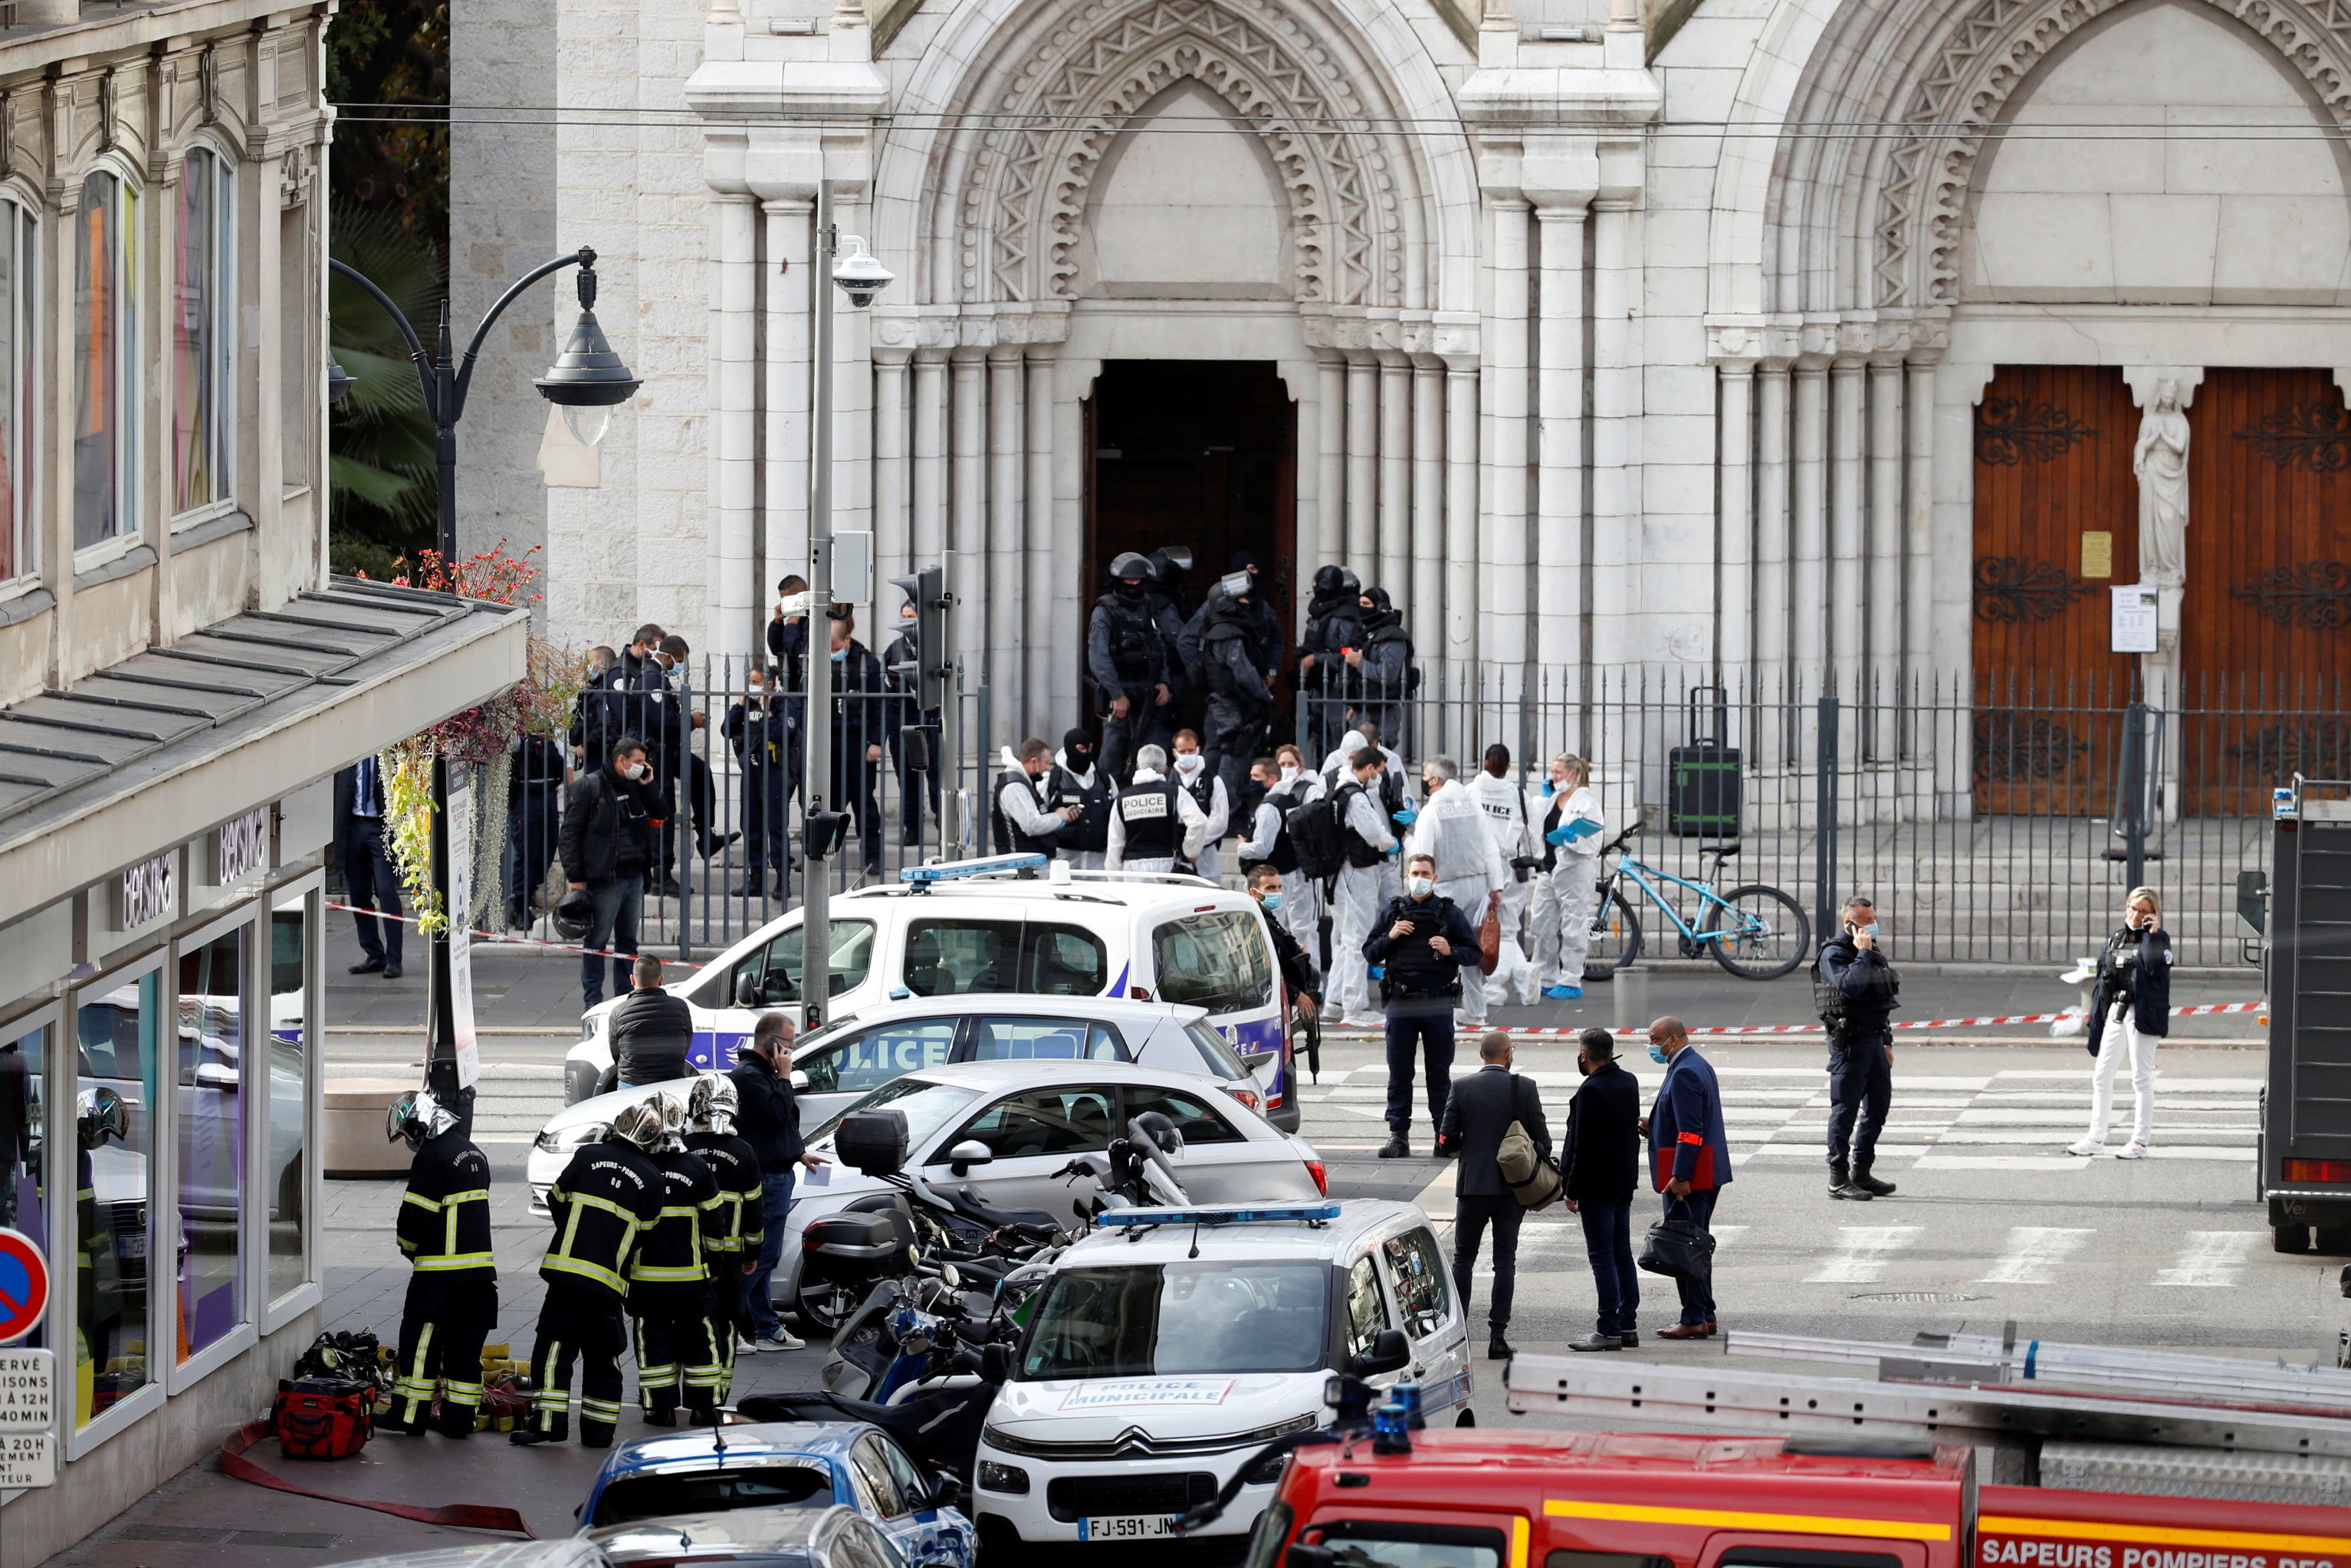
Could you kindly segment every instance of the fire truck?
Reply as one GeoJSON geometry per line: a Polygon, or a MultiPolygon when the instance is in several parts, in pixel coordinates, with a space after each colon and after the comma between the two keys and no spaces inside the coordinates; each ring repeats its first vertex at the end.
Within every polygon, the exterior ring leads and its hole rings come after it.
{"type": "Polygon", "coordinates": [[[2351,1379],[2338,1370],[2024,1341],[2004,1336],[1926,1336],[1911,1346],[1734,1334],[1729,1351],[1810,1361],[1876,1361],[1879,1378],[1751,1373],[1725,1363],[1661,1365],[1520,1354],[1506,1376],[1511,1411],[1620,1416],[1711,1430],[1665,1433],[1414,1427],[1408,1391],[1298,1445],[1251,1541],[1248,1568],[2351,1568],[2351,1379]]]}

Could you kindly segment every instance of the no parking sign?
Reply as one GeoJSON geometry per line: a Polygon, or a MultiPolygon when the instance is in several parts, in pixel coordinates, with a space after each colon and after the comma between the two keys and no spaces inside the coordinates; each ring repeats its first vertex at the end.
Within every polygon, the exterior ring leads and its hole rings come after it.
{"type": "Polygon", "coordinates": [[[44,1253],[30,1237],[13,1229],[0,1228],[0,1344],[13,1343],[37,1327],[47,1302],[50,1286],[48,1266],[44,1253]]]}

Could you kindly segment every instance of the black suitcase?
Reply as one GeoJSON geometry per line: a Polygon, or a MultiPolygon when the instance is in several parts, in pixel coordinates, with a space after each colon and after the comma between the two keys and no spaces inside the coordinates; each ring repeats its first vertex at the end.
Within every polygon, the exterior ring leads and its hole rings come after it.
{"type": "Polygon", "coordinates": [[[1740,836],[1742,796],[1741,751],[1722,743],[1728,729],[1727,693],[1721,686],[1698,686],[1689,692],[1690,742],[1669,751],[1667,789],[1667,831],[1677,835],[1733,840],[1740,836]],[[1702,702],[1711,694],[1711,721],[1701,718],[1702,702]]]}

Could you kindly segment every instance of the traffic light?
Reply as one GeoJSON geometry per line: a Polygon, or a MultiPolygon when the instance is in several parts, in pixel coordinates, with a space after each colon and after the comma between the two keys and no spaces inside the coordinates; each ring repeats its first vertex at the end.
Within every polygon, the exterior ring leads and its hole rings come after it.
{"type": "Polygon", "coordinates": [[[891,674],[914,677],[917,708],[925,713],[940,708],[945,699],[947,675],[955,654],[949,643],[948,605],[944,569],[936,565],[921,569],[914,576],[891,577],[890,583],[905,592],[916,607],[914,643],[914,662],[892,664],[891,674]]]}

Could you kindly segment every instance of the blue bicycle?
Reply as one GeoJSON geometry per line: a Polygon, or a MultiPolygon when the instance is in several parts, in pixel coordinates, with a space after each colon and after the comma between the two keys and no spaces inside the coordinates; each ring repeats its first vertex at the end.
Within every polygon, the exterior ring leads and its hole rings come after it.
{"type": "Polygon", "coordinates": [[[1724,862],[1740,852],[1737,845],[1706,847],[1701,854],[1712,862],[1713,874],[1695,881],[1651,867],[1623,852],[1628,841],[1643,830],[1637,822],[1601,850],[1600,860],[1617,854],[1617,864],[1600,878],[1585,972],[1586,980],[1604,979],[1637,962],[1642,947],[1642,925],[1622,885],[1628,881],[1664,914],[1678,934],[1682,955],[1691,957],[1705,950],[1731,975],[1763,981],[1787,975],[1803,962],[1812,942],[1809,920],[1797,902],[1783,891],[1763,884],[1747,884],[1719,894],[1714,888],[1724,862]],[[1699,925],[1686,923],[1659,884],[1673,884],[1697,896],[1699,925]]]}

